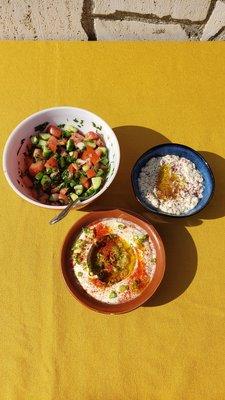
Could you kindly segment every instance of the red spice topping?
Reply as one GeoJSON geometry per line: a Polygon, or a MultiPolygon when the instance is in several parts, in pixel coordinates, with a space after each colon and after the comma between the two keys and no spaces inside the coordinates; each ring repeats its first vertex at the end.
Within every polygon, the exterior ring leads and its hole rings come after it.
{"type": "Polygon", "coordinates": [[[146,271],[144,262],[143,261],[141,258],[138,258],[138,264],[137,268],[133,274],[131,276],[131,282],[136,282],[137,284],[137,289],[142,289],[145,287],[149,280],[149,277],[146,271]]]}
{"type": "Polygon", "coordinates": [[[105,285],[106,284],[97,278],[93,278],[92,280],[91,278],[91,281],[95,286],[100,287],[104,287],[105,285]]]}
{"type": "Polygon", "coordinates": [[[104,226],[102,223],[99,223],[94,229],[95,236],[97,239],[101,239],[102,238],[108,234],[109,234],[109,231],[108,227],[104,226]]]}

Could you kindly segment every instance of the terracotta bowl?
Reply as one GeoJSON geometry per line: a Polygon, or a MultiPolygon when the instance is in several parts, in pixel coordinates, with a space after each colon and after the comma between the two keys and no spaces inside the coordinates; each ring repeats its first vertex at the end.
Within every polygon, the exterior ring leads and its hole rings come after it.
{"type": "Polygon", "coordinates": [[[165,253],[163,244],[161,239],[154,227],[145,220],[135,214],[122,210],[114,209],[116,210],[99,211],[88,213],[74,224],[68,233],[64,241],[61,254],[61,265],[64,278],[70,290],[77,300],[81,302],[84,305],[91,309],[102,313],[115,314],[125,313],[135,309],[147,301],[151,297],[158,287],[163,278],[165,267],[165,253]],[[80,232],[82,228],[104,218],[121,218],[130,222],[137,224],[147,232],[155,247],[156,251],[156,269],[153,278],[146,288],[141,292],[139,296],[132,300],[124,303],[116,304],[109,304],[98,301],[89,295],[82,287],[76,277],[70,263],[70,251],[75,239],[80,232]]]}

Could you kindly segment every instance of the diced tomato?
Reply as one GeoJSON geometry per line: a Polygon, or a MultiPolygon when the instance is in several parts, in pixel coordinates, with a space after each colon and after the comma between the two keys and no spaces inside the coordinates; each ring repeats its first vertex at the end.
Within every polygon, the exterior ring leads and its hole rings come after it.
{"type": "Polygon", "coordinates": [[[60,190],[60,194],[65,195],[67,193],[68,189],[69,188],[63,188],[60,190]]]}
{"type": "Polygon", "coordinates": [[[46,203],[49,197],[48,195],[44,193],[45,194],[42,194],[39,198],[40,202],[42,203],[46,203]]]}
{"type": "Polygon", "coordinates": [[[68,203],[68,196],[65,194],[60,193],[59,196],[59,200],[61,200],[65,203],[68,203]]]}
{"type": "Polygon", "coordinates": [[[57,138],[60,138],[62,133],[61,129],[56,126],[52,125],[49,125],[47,129],[49,133],[53,136],[57,138]]]}
{"type": "Polygon", "coordinates": [[[91,178],[95,176],[96,175],[96,171],[95,173],[94,169],[89,169],[89,171],[88,169],[86,173],[88,178],[91,178]]]}
{"type": "Polygon", "coordinates": [[[100,157],[102,154],[102,150],[98,148],[96,150],[95,148],[96,155],[97,153],[100,157]]]}
{"type": "Polygon", "coordinates": [[[89,179],[85,177],[81,177],[80,181],[83,186],[87,189],[89,188],[91,184],[89,179]]]}
{"type": "Polygon", "coordinates": [[[36,162],[31,164],[29,168],[29,172],[31,176],[35,176],[37,173],[41,172],[44,168],[44,162],[42,161],[38,161],[36,162]]]}
{"type": "Polygon", "coordinates": [[[55,138],[57,137],[51,136],[48,141],[47,144],[48,147],[51,151],[55,153],[57,148],[58,142],[59,141],[55,138]]]}
{"type": "Polygon", "coordinates": [[[88,159],[89,158],[89,154],[86,149],[82,154],[81,159],[84,160],[88,159]]]}
{"type": "Polygon", "coordinates": [[[22,179],[24,185],[28,188],[32,188],[33,186],[33,184],[31,180],[28,176],[24,176],[22,179]]]}
{"type": "Polygon", "coordinates": [[[45,164],[45,167],[48,168],[56,168],[58,165],[56,158],[54,158],[53,156],[47,160],[45,164]]]}
{"type": "Polygon", "coordinates": [[[57,186],[51,189],[51,193],[58,193],[59,191],[59,186],[57,186]]]}
{"type": "Polygon", "coordinates": [[[83,141],[84,140],[84,136],[80,133],[78,132],[76,132],[72,134],[70,138],[74,141],[75,145],[76,144],[83,141]]]}
{"type": "Polygon", "coordinates": [[[28,169],[30,166],[33,162],[33,161],[32,157],[28,156],[26,156],[25,159],[25,164],[28,169]]]}
{"type": "Polygon", "coordinates": [[[95,165],[99,162],[100,157],[99,156],[99,155],[94,152],[92,152],[94,153],[90,155],[90,160],[94,166],[95,165]]]}
{"type": "Polygon", "coordinates": [[[90,132],[87,132],[85,136],[86,136],[87,139],[91,140],[95,140],[99,139],[99,135],[96,133],[92,131],[88,131],[90,132]]]}
{"type": "Polygon", "coordinates": [[[104,142],[100,139],[102,138],[99,138],[96,142],[97,146],[101,147],[99,146],[105,146],[104,142]]]}
{"type": "Polygon", "coordinates": [[[67,169],[69,172],[73,174],[75,172],[73,164],[70,164],[67,169]]]}
{"type": "Polygon", "coordinates": [[[77,170],[79,169],[77,164],[75,163],[72,164],[75,172],[79,171],[77,170]]]}
{"type": "Polygon", "coordinates": [[[87,160],[85,159],[90,158],[90,162],[91,161],[93,165],[97,164],[100,158],[99,154],[96,153],[94,149],[90,146],[87,146],[86,150],[83,153],[81,157],[83,160],[87,160]]]}
{"type": "Polygon", "coordinates": [[[32,189],[31,187],[30,192],[29,194],[35,199],[39,198],[38,197],[37,192],[33,187],[32,189]]]}

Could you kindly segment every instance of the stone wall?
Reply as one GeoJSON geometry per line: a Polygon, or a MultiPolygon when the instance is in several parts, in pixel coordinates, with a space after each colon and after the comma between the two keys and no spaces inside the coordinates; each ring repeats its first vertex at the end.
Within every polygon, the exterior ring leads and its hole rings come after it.
{"type": "Polygon", "coordinates": [[[187,40],[196,41],[209,40],[225,40],[225,0],[0,0],[0,39],[41,40],[149,40],[187,40]]]}

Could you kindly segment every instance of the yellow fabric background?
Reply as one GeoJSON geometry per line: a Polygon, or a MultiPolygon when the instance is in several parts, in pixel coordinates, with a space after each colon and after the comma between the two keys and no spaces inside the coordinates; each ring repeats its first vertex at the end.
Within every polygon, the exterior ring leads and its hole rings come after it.
{"type": "Polygon", "coordinates": [[[121,144],[122,154],[121,168],[114,184],[90,209],[106,206],[131,208],[153,221],[153,216],[145,212],[132,196],[129,174],[135,159],[145,150],[155,144],[170,140],[192,146],[203,153],[214,169],[217,187],[213,201],[201,214],[185,220],[154,221],[164,241],[168,259],[166,276],[160,288],[148,305],[129,314],[118,316],[101,315],[88,310],[77,302],[69,292],[62,278],[60,266],[60,248],[64,237],[73,222],[88,210],[71,212],[65,220],[53,227],[47,223],[56,213],[35,207],[16,196],[1,173],[1,276],[0,283],[1,303],[1,369],[0,400],[166,400],[225,400],[224,379],[224,218],[225,126],[224,102],[225,98],[225,43],[127,43],[1,42],[0,47],[1,60],[0,73],[0,137],[2,149],[10,132],[21,120],[37,110],[56,105],[71,105],[89,109],[103,117],[115,130],[121,144]]]}

